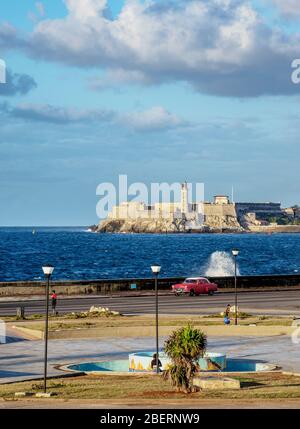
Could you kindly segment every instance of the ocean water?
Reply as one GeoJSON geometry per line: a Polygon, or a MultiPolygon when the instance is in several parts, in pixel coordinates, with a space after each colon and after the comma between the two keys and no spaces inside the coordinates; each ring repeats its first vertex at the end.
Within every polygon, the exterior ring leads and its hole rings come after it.
{"type": "Polygon", "coordinates": [[[0,228],[0,281],[38,280],[43,278],[42,265],[49,263],[55,266],[53,279],[85,279],[151,277],[151,265],[158,264],[162,265],[161,276],[224,275],[232,275],[234,266],[231,255],[231,249],[236,247],[240,249],[238,260],[238,271],[242,275],[279,274],[291,274],[300,273],[300,234],[185,234],[95,234],[80,228],[36,228],[34,235],[31,228],[0,228]]]}

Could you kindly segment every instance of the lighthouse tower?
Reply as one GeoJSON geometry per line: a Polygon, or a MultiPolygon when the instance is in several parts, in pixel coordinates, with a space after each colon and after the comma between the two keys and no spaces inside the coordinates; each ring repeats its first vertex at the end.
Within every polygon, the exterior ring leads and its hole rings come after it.
{"type": "Polygon", "coordinates": [[[181,185],[181,211],[183,214],[187,214],[189,210],[188,209],[188,187],[186,182],[181,185]]]}

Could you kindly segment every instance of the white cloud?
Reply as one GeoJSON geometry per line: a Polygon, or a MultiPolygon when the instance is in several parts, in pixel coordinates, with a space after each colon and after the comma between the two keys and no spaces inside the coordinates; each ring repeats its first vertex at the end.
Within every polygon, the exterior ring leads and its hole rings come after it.
{"type": "MultiPolygon", "coordinates": [[[[65,18],[41,20],[26,41],[29,54],[50,61],[57,61],[71,65],[109,70],[107,80],[94,82],[94,86],[100,89],[110,83],[136,82],[142,84],[176,81],[186,81],[193,85],[196,89],[205,93],[228,96],[256,96],[266,94],[294,94],[297,88],[291,82],[291,62],[300,53],[300,34],[286,34],[281,30],[269,27],[248,0],[192,0],[164,1],[148,0],[142,3],[137,0],[127,0],[120,14],[114,19],[109,15],[106,0],[65,0],[69,14],[65,18]]],[[[20,37],[12,36],[11,44],[20,44],[20,37]]]]}
{"type": "Polygon", "coordinates": [[[164,108],[160,106],[156,106],[144,111],[134,112],[125,115],[121,118],[121,122],[130,127],[138,131],[158,131],[175,128],[183,126],[187,123],[177,116],[169,112],[164,108]]]}
{"type": "Polygon", "coordinates": [[[98,18],[107,7],[107,1],[105,0],[65,0],[65,2],[70,14],[73,18],[77,19],[82,22],[95,18],[98,18]]]}
{"type": "Polygon", "coordinates": [[[37,9],[39,14],[41,17],[45,17],[46,13],[45,12],[45,7],[43,3],[41,2],[37,2],[35,3],[36,9],[37,9]]]}
{"type": "Polygon", "coordinates": [[[109,69],[104,77],[100,78],[96,77],[89,79],[89,86],[92,90],[101,91],[107,89],[120,89],[124,85],[132,84],[139,85],[147,85],[151,83],[151,81],[144,73],[140,71],[119,69],[109,69]]]}
{"type": "Polygon", "coordinates": [[[272,0],[273,4],[277,7],[282,15],[289,18],[299,18],[300,16],[300,4],[299,0],[272,0]]]}
{"type": "Polygon", "coordinates": [[[45,18],[46,15],[45,8],[44,4],[41,2],[36,2],[35,5],[36,12],[34,12],[30,11],[28,14],[28,18],[35,24],[39,22],[40,19],[45,18]]]}
{"type": "Polygon", "coordinates": [[[176,115],[169,112],[164,108],[160,106],[153,107],[144,111],[134,111],[127,114],[121,114],[117,112],[104,109],[87,110],[61,107],[48,104],[40,104],[24,103],[14,106],[7,103],[1,103],[0,108],[1,114],[5,114],[13,118],[17,118],[33,122],[44,122],[61,125],[80,123],[103,123],[116,125],[120,125],[139,132],[146,132],[163,131],[187,125],[186,121],[176,115]]]}
{"type": "Polygon", "coordinates": [[[7,22],[1,22],[0,27],[0,49],[3,50],[11,48],[15,48],[19,46],[19,42],[16,29],[9,23],[7,22]]]}

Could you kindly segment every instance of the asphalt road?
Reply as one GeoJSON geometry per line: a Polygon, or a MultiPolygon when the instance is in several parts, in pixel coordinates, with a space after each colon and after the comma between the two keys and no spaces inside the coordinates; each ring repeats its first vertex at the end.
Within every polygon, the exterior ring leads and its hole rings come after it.
{"type": "MultiPolygon", "coordinates": [[[[93,305],[107,307],[112,310],[115,310],[127,315],[142,314],[151,314],[155,313],[155,296],[124,297],[94,296],[92,297],[62,298],[58,300],[57,310],[60,312],[76,312],[88,310],[93,305]]],[[[245,292],[238,294],[239,310],[253,314],[276,315],[291,315],[300,316],[300,290],[296,291],[250,292],[245,292]]],[[[197,315],[206,314],[210,314],[223,311],[227,304],[234,304],[234,293],[220,293],[211,297],[202,295],[197,297],[183,296],[178,297],[171,295],[159,295],[159,308],[160,314],[192,314],[197,315]]],[[[25,308],[25,314],[41,313],[45,313],[45,305],[43,300],[19,301],[0,301],[0,316],[16,314],[16,308],[22,304],[25,308]]]]}

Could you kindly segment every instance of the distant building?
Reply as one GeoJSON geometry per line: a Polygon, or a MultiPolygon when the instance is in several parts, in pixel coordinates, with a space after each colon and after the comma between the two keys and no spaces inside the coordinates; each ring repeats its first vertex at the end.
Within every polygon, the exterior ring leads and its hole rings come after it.
{"type": "Polygon", "coordinates": [[[236,211],[238,218],[250,213],[255,213],[257,220],[262,220],[267,219],[271,217],[276,217],[282,215],[281,203],[264,202],[266,203],[235,203],[236,211]]]}
{"type": "Polygon", "coordinates": [[[215,196],[213,203],[200,201],[190,203],[187,183],[181,184],[181,197],[179,202],[168,203],[162,202],[149,206],[142,202],[123,202],[118,206],[114,206],[111,213],[108,215],[108,219],[114,220],[163,219],[176,223],[183,223],[187,229],[198,229],[203,227],[203,225],[207,225],[218,228],[231,227],[239,227],[234,204],[229,202],[229,196],[215,196]]]}
{"type": "Polygon", "coordinates": [[[188,187],[186,182],[181,185],[181,212],[186,214],[187,213],[189,212],[188,192],[188,187]]]}
{"type": "Polygon", "coordinates": [[[219,204],[223,205],[223,204],[227,205],[230,204],[230,201],[228,196],[218,195],[216,196],[214,196],[214,204],[219,205],[219,204]]]}
{"type": "Polygon", "coordinates": [[[294,215],[295,219],[300,219],[300,207],[294,207],[293,209],[294,211],[294,215]]]}
{"type": "Polygon", "coordinates": [[[282,210],[283,212],[288,218],[293,219],[296,217],[296,210],[294,208],[290,207],[288,208],[286,208],[282,210]]]}
{"type": "Polygon", "coordinates": [[[300,219],[300,207],[296,206],[292,206],[294,207],[291,207],[283,209],[283,211],[289,218],[294,219],[300,219]]]}
{"type": "Polygon", "coordinates": [[[180,202],[161,202],[150,205],[140,202],[122,202],[119,206],[114,206],[111,212],[108,216],[108,220],[147,220],[151,221],[156,219],[165,221],[172,225],[181,226],[185,229],[194,230],[200,230],[204,227],[208,227],[216,229],[230,228],[238,230],[252,226],[261,226],[269,224],[272,218],[284,216],[300,218],[300,208],[296,207],[282,210],[280,203],[265,202],[265,203],[232,203],[227,195],[215,195],[213,202],[195,201],[197,202],[189,202],[189,192],[187,183],[182,183],[181,188],[180,202]]]}

